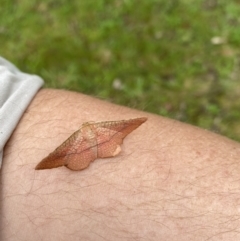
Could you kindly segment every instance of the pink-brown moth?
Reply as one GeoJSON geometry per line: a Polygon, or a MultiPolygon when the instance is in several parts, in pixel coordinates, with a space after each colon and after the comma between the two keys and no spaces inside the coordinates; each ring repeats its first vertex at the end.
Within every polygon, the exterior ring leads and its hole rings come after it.
{"type": "Polygon", "coordinates": [[[121,150],[121,145],[125,137],[148,119],[144,117],[132,119],[116,121],[92,122],[84,123],[80,129],[73,133],[70,137],[51,153],[40,162],[35,168],[37,170],[54,168],[64,166],[72,170],[80,170],[84,169],[89,166],[91,162],[98,158],[112,157],[118,155],[121,150]]]}

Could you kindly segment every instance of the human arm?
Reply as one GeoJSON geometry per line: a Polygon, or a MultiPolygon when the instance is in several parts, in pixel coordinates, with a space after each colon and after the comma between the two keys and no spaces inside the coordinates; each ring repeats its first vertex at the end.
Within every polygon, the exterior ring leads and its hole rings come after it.
{"type": "Polygon", "coordinates": [[[198,128],[158,116],[141,112],[106,102],[84,95],[66,91],[43,89],[38,93],[25,113],[4,150],[3,166],[1,176],[2,189],[1,198],[1,240],[72,240],[205,240],[240,240],[239,228],[240,188],[239,176],[240,172],[239,158],[240,150],[239,144],[226,138],[198,128]],[[53,169],[38,171],[34,169],[37,163],[47,154],[52,151],[85,122],[90,121],[118,120],[133,118],[147,115],[148,121],[131,134],[124,140],[123,149],[119,156],[94,161],[87,169],[79,172],[73,172],[64,167],[53,169]]]}

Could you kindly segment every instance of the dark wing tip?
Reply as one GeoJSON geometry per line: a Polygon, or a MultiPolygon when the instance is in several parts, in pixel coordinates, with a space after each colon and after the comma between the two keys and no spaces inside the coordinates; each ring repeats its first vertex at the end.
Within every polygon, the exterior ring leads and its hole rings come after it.
{"type": "Polygon", "coordinates": [[[134,119],[137,120],[141,123],[142,123],[146,122],[148,118],[146,117],[142,117],[134,119]]]}
{"type": "Polygon", "coordinates": [[[126,121],[135,125],[139,126],[145,122],[146,122],[148,118],[146,117],[141,117],[139,118],[130,119],[129,121],[126,121]]]}
{"type": "Polygon", "coordinates": [[[49,169],[59,167],[64,165],[65,164],[64,159],[64,157],[58,157],[53,154],[55,153],[51,154],[38,163],[36,167],[35,166],[35,170],[49,169]]]}
{"type": "Polygon", "coordinates": [[[45,168],[42,166],[42,162],[38,163],[38,164],[35,168],[35,170],[40,170],[45,168]]]}
{"type": "Polygon", "coordinates": [[[39,162],[35,168],[35,170],[40,170],[52,168],[48,166],[48,162],[47,164],[43,159],[41,162],[39,162]]]}

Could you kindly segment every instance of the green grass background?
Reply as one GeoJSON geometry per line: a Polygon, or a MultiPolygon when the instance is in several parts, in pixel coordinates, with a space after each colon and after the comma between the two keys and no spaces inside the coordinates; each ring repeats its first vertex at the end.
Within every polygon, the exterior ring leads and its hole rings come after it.
{"type": "Polygon", "coordinates": [[[29,0],[2,0],[0,10],[0,37],[1,55],[14,63],[23,71],[40,75],[45,81],[45,87],[60,88],[78,91],[120,104],[165,116],[206,128],[240,141],[240,86],[240,4],[239,0],[121,0],[47,0],[43,1],[29,0]]]}

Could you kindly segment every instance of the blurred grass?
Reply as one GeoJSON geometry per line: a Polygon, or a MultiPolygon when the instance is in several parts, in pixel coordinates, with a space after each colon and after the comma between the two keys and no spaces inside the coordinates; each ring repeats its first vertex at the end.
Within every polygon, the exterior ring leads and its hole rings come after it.
{"type": "Polygon", "coordinates": [[[1,55],[14,63],[23,71],[40,75],[45,81],[45,87],[60,88],[78,91],[105,99],[120,104],[166,116],[206,128],[240,141],[240,99],[240,4],[238,0],[148,0],[144,1],[130,0],[71,0],[47,0],[43,1],[29,0],[2,0],[0,11],[0,37],[1,55]]]}

